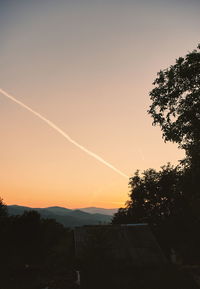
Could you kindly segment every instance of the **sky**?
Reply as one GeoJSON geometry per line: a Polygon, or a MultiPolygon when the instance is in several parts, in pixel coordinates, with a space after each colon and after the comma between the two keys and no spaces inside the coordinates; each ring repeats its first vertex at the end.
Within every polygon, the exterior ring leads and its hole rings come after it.
{"type": "MultiPolygon", "coordinates": [[[[200,1],[190,0],[143,0],[139,1],[129,0],[76,0],[39,1],[21,0],[0,0],[0,33],[1,37],[0,54],[0,87],[54,123],[74,140],[102,158],[130,177],[138,169],[142,171],[149,168],[158,169],[168,162],[175,164],[184,157],[184,153],[174,143],[164,143],[160,128],[152,126],[152,119],[147,113],[150,103],[149,92],[153,87],[152,83],[158,71],[172,65],[179,56],[183,56],[194,49],[200,41],[200,1]]],[[[94,206],[107,208],[122,207],[128,198],[129,191],[128,180],[75,146],[37,117],[0,93],[0,195],[6,204],[15,204],[35,207],[60,206],[71,208],[94,206]]]]}

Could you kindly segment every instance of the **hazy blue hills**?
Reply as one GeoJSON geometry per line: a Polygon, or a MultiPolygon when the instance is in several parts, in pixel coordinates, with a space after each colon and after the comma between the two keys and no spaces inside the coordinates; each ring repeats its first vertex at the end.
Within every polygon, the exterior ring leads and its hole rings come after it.
{"type": "Polygon", "coordinates": [[[113,216],[118,210],[117,208],[112,209],[108,209],[95,207],[88,207],[86,208],[81,208],[80,210],[91,214],[95,214],[95,213],[107,215],[113,216]]]}
{"type": "Polygon", "coordinates": [[[34,210],[38,211],[43,218],[49,218],[54,219],[58,222],[62,223],[64,226],[69,227],[79,226],[86,225],[94,225],[102,223],[107,223],[111,222],[112,217],[111,212],[109,209],[94,208],[87,208],[79,210],[79,209],[74,210],[56,206],[52,207],[42,208],[34,208],[22,206],[15,205],[11,205],[9,206],[8,207],[8,211],[9,215],[20,215],[24,213],[24,211],[27,211],[34,210]],[[107,214],[103,214],[98,212],[104,212],[104,209],[107,214]]]}

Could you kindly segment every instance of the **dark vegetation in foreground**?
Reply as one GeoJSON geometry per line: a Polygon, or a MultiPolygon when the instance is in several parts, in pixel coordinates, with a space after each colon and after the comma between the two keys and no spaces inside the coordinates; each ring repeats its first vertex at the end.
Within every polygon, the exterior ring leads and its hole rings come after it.
{"type": "Polygon", "coordinates": [[[61,288],[74,288],[74,282],[75,278],[73,269],[74,263],[73,233],[71,229],[66,228],[52,219],[42,219],[37,211],[32,211],[26,212],[22,215],[18,216],[8,216],[6,207],[1,200],[0,205],[0,245],[1,249],[0,260],[0,270],[1,274],[0,289],[24,289],[61,288]]]}

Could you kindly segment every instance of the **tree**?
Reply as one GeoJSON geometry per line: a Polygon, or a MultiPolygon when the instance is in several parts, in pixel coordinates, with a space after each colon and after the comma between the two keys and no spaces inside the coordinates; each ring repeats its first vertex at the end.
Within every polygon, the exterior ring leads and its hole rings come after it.
{"type": "Polygon", "coordinates": [[[6,217],[8,215],[7,208],[7,207],[3,201],[2,197],[1,199],[0,197],[0,217],[6,217]]]}
{"type": "Polygon", "coordinates": [[[198,198],[198,204],[200,205],[200,134],[200,45],[198,45],[197,49],[189,53],[184,57],[180,57],[177,59],[175,64],[166,69],[162,70],[158,73],[158,76],[153,83],[156,87],[150,92],[150,96],[152,103],[148,112],[153,118],[153,124],[160,126],[162,131],[164,140],[178,143],[179,147],[185,149],[186,153],[186,159],[182,161],[182,163],[185,169],[185,175],[187,180],[184,191],[190,203],[196,204],[198,198]]]}
{"type": "Polygon", "coordinates": [[[150,92],[150,96],[152,103],[148,112],[153,118],[153,125],[160,125],[163,133],[163,137],[165,141],[172,141],[178,143],[179,147],[185,149],[188,156],[193,162],[196,157],[200,158],[200,45],[198,45],[197,49],[189,53],[184,57],[180,57],[177,59],[175,64],[166,69],[162,70],[157,74],[158,76],[153,83],[156,87],[150,92]]]}
{"type": "Polygon", "coordinates": [[[172,166],[168,163],[167,165],[162,167],[160,171],[157,171],[153,169],[149,169],[140,174],[139,175],[139,171],[136,171],[135,175],[131,178],[129,183],[130,191],[129,200],[125,209],[120,209],[115,216],[113,220],[116,224],[118,219],[121,223],[124,220],[128,220],[128,222],[137,222],[148,223],[154,225],[159,225],[164,223],[168,219],[176,216],[181,215],[187,205],[184,197],[182,193],[181,183],[182,171],[181,169],[172,166]]]}
{"type": "Polygon", "coordinates": [[[162,167],[160,171],[152,169],[145,170],[141,175],[138,170],[130,180],[129,184],[130,190],[129,201],[127,201],[125,208],[121,208],[114,216],[113,221],[112,219],[113,224],[130,223],[148,223],[156,236],[162,248],[168,256],[172,247],[174,249],[186,260],[194,261],[198,259],[200,255],[199,247],[200,237],[198,233],[199,222],[194,213],[190,204],[184,194],[184,190],[185,184],[184,180],[185,172],[181,167],[173,167],[168,163],[167,165],[162,167]],[[186,251],[185,248],[189,248],[186,251]]]}
{"type": "Polygon", "coordinates": [[[160,171],[149,169],[140,174],[138,170],[130,180],[129,184],[130,188],[130,200],[126,202],[126,207],[119,210],[115,215],[113,219],[113,223],[131,223],[146,222],[151,226],[161,243],[164,247],[181,249],[181,255],[190,262],[198,259],[200,256],[199,244],[200,240],[200,235],[198,230],[200,221],[200,117],[200,44],[196,50],[189,53],[184,57],[178,58],[175,64],[164,70],[159,72],[157,77],[154,82],[155,87],[150,93],[152,103],[148,112],[153,118],[153,124],[161,127],[164,140],[169,141],[176,142],[180,148],[185,149],[186,153],[186,159],[181,161],[178,167],[174,167],[169,164],[162,167],[160,171]]]}

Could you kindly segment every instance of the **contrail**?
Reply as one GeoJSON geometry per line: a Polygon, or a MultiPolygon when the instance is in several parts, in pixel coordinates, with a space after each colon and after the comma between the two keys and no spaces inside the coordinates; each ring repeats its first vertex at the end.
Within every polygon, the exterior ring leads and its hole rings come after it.
{"type": "Polygon", "coordinates": [[[59,133],[66,139],[80,149],[97,160],[105,165],[110,168],[117,173],[126,178],[129,178],[128,175],[127,175],[102,158],[98,155],[89,150],[74,140],[66,133],[51,121],[46,118],[42,115],[31,108],[8,93],[2,89],[0,87],[0,93],[1,93],[8,98],[14,102],[18,104],[22,107],[29,111],[42,120],[59,133]]]}

